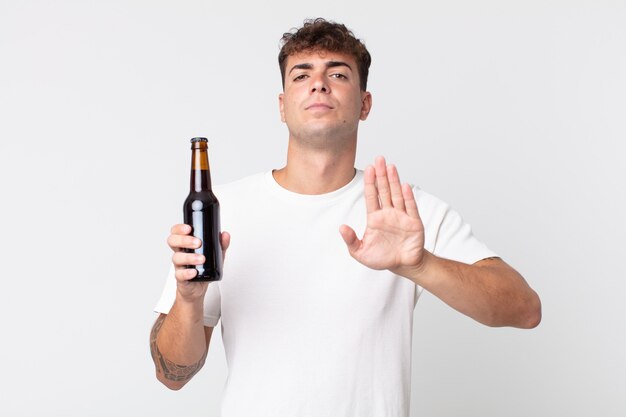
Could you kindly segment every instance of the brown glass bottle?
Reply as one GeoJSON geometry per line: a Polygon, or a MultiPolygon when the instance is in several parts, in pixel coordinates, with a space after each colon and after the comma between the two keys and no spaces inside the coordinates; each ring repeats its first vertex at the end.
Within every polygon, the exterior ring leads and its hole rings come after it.
{"type": "Polygon", "coordinates": [[[222,251],[220,241],[220,226],[219,203],[212,190],[208,156],[208,142],[206,138],[197,137],[191,139],[192,158],[191,165],[190,192],[184,203],[184,223],[191,226],[193,235],[202,241],[201,247],[194,250],[185,248],[185,252],[205,255],[205,263],[201,265],[190,265],[186,268],[195,268],[199,273],[190,281],[219,281],[222,277],[222,251]]]}

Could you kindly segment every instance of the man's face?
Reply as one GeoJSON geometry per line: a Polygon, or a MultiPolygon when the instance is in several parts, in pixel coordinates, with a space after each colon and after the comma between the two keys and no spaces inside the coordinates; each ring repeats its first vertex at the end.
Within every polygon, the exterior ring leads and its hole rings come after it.
{"type": "Polygon", "coordinates": [[[359,120],[366,120],[371,106],[371,93],[360,91],[360,81],[356,61],[350,56],[340,53],[322,51],[320,52],[306,52],[289,56],[286,62],[284,92],[279,97],[281,120],[288,125],[291,137],[324,147],[329,141],[335,142],[345,139],[355,139],[359,120]]]}

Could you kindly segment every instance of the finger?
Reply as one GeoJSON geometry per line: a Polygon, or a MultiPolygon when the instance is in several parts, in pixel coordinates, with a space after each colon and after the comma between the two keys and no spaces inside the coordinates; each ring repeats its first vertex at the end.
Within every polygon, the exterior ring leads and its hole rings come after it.
{"type": "Polygon", "coordinates": [[[387,166],[387,175],[389,182],[392,203],[394,208],[399,209],[405,212],[405,205],[398,172],[394,164],[387,166]]]}
{"type": "Polygon", "coordinates": [[[175,252],[172,257],[172,261],[176,268],[183,268],[188,265],[199,265],[204,263],[205,259],[204,255],[192,253],[180,252],[175,252]]]}
{"type": "Polygon", "coordinates": [[[190,268],[183,268],[181,269],[177,269],[175,273],[175,277],[177,281],[187,281],[195,277],[198,273],[196,269],[190,268]]]}
{"type": "Polygon", "coordinates": [[[177,224],[171,227],[171,234],[183,235],[187,235],[191,233],[191,226],[190,226],[186,224],[177,224]]]}
{"type": "Polygon", "coordinates": [[[378,194],[376,187],[376,176],[374,167],[369,166],[365,169],[364,182],[364,192],[366,204],[367,213],[370,213],[380,209],[378,194]]]}
{"type": "Polygon", "coordinates": [[[182,249],[195,249],[200,247],[201,243],[200,239],[187,235],[173,234],[168,237],[167,242],[171,249],[178,251],[182,249]]]}
{"type": "Polygon", "coordinates": [[[403,196],[407,214],[412,217],[418,219],[420,218],[418,209],[414,195],[411,186],[408,184],[402,184],[402,192],[403,196]]]}
{"type": "Polygon", "coordinates": [[[384,157],[380,156],[377,157],[375,162],[376,180],[376,184],[380,201],[381,208],[393,207],[392,206],[389,183],[388,181],[387,174],[386,163],[384,157]]]}
{"type": "Polygon", "coordinates": [[[230,244],[230,241],[231,237],[229,233],[225,231],[223,232],[221,232],[220,238],[222,249],[222,251],[226,251],[228,248],[230,244]]]}
{"type": "Polygon", "coordinates": [[[226,254],[226,252],[230,244],[230,234],[227,232],[222,232],[220,236],[220,241],[222,249],[222,261],[224,261],[226,254]]]}
{"type": "Polygon", "coordinates": [[[352,228],[346,225],[342,225],[339,230],[342,237],[347,246],[350,253],[352,254],[358,250],[361,246],[361,242],[352,228]]]}

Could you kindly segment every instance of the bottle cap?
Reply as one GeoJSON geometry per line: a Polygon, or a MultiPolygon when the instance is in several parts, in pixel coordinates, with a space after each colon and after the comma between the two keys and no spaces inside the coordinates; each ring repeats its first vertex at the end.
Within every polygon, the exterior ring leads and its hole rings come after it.
{"type": "Polygon", "coordinates": [[[195,137],[191,139],[191,143],[204,142],[208,142],[208,139],[204,137],[195,137]]]}

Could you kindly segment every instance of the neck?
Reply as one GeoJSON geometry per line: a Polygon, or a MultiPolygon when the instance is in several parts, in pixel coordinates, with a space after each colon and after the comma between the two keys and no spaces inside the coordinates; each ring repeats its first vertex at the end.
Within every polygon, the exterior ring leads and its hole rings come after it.
{"type": "Polygon", "coordinates": [[[200,169],[193,170],[193,168],[191,172],[190,185],[190,192],[200,192],[210,190],[212,189],[211,184],[210,172],[207,170],[198,170],[200,169]]]}
{"type": "Polygon", "coordinates": [[[353,179],[355,174],[356,138],[347,145],[341,148],[325,149],[312,149],[307,146],[300,145],[298,141],[290,139],[286,166],[278,170],[273,171],[274,178],[283,188],[301,194],[322,194],[334,191],[346,185],[353,179]]]}
{"type": "Polygon", "coordinates": [[[199,192],[209,190],[211,190],[211,179],[206,148],[193,149],[192,156],[190,183],[190,192],[199,192]]]}

